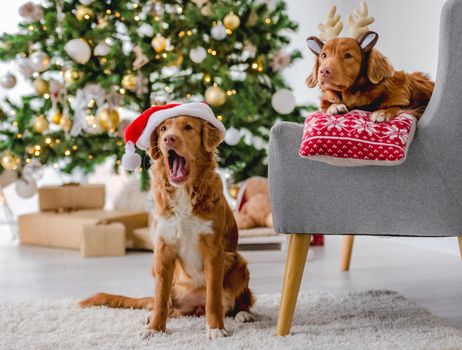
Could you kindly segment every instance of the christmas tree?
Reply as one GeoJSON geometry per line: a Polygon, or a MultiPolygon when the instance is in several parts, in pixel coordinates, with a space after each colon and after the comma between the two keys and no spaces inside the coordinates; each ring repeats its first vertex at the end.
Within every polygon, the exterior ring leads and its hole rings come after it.
{"type": "MultiPolygon", "coordinates": [[[[31,81],[36,93],[21,98],[21,104],[6,99],[2,104],[0,135],[0,163],[3,169],[16,170],[28,181],[36,181],[41,164],[50,165],[67,173],[78,167],[89,173],[101,162],[112,158],[117,171],[123,151],[122,133],[130,118],[153,104],[206,100],[228,129],[225,140],[219,151],[220,166],[230,170],[238,180],[254,175],[266,175],[266,148],[270,127],[279,120],[299,120],[303,110],[309,110],[310,106],[296,106],[294,98],[280,72],[294,60],[301,57],[300,52],[285,53],[284,48],[289,42],[288,34],[298,26],[287,17],[284,2],[213,0],[176,1],[146,0],[47,0],[40,4],[28,3],[18,9],[23,19],[16,34],[3,34],[0,38],[0,61],[14,61],[22,75],[31,81]]],[[[7,72],[0,79],[0,83],[6,90],[14,87],[17,77],[7,72]]],[[[147,169],[147,157],[143,157],[147,169]]]]}

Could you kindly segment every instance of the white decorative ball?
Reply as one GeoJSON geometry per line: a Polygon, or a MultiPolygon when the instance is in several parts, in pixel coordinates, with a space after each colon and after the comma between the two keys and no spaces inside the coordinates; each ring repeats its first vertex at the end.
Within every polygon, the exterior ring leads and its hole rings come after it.
{"type": "Polygon", "coordinates": [[[28,181],[23,178],[21,178],[16,181],[15,186],[15,190],[16,192],[20,197],[25,199],[30,198],[36,194],[37,192],[37,186],[35,182],[36,181],[28,181]]]}
{"type": "Polygon", "coordinates": [[[94,49],[94,55],[97,56],[105,56],[108,54],[109,54],[111,47],[104,41],[99,42],[97,45],[94,49]]]}
{"type": "Polygon", "coordinates": [[[233,127],[232,127],[226,130],[225,137],[224,141],[227,142],[225,143],[231,146],[238,144],[241,138],[240,131],[237,129],[233,127]]]}
{"type": "Polygon", "coordinates": [[[48,55],[45,52],[41,51],[36,51],[30,55],[29,60],[30,66],[37,72],[42,72],[48,69],[50,63],[50,59],[48,55]]]}
{"type": "Polygon", "coordinates": [[[2,87],[6,89],[10,89],[14,87],[16,84],[16,78],[13,74],[8,72],[0,77],[0,83],[2,87]]]}
{"type": "Polygon", "coordinates": [[[144,23],[140,25],[137,31],[140,36],[149,37],[153,37],[154,33],[152,26],[146,23],[144,23]]]}
{"type": "Polygon", "coordinates": [[[89,5],[95,0],[79,0],[79,2],[83,5],[89,5]]]}
{"type": "Polygon", "coordinates": [[[201,47],[197,47],[190,50],[189,55],[190,59],[195,63],[200,63],[206,58],[207,54],[205,48],[201,47]]]}
{"type": "Polygon", "coordinates": [[[271,100],[272,106],[277,113],[284,114],[289,114],[295,109],[296,105],[295,97],[291,91],[287,89],[281,89],[274,93],[271,100]]]}
{"type": "Polygon", "coordinates": [[[211,36],[216,40],[221,40],[225,39],[227,35],[225,26],[220,22],[218,22],[218,24],[214,26],[211,30],[211,36]]]}
{"type": "Polygon", "coordinates": [[[31,77],[34,72],[34,70],[30,64],[29,59],[27,58],[21,58],[21,57],[17,59],[16,63],[21,74],[25,77],[31,77]]]}
{"type": "Polygon", "coordinates": [[[37,158],[33,158],[31,162],[25,165],[22,172],[23,176],[24,179],[29,182],[35,182],[43,178],[44,174],[44,168],[40,162],[37,158]]]}
{"type": "Polygon", "coordinates": [[[88,62],[91,56],[91,49],[87,42],[82,39],[78,38],[76,39],[72,39],[66,43],[64,48],[67,54],[75,61],[81,64],[84,64],[88,62]]]}

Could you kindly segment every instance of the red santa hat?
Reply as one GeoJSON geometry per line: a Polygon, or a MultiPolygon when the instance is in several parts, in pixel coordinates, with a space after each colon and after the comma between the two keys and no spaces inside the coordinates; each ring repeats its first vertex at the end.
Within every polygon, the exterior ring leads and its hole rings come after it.
{"type": "Polygon", "coordinates": [[[167,119],[183,115],[202,119],[207,121],[215,127],[224,135],[226,130],[224,126],[215,116],[211,108],[206,103],[198,102],[181,104],[174,103],[161,106],[154,106],[147,109],[139,116],[131,122],[124,132],[124,138],[126,143],[125,148],[125,153],[122,158],[122,166],[128,170],[134,170],[141,165],[141,157],[135,151],[135,145],[140,149],[145,150],[149,148],[151,135],[155,128],[167,119]]]}

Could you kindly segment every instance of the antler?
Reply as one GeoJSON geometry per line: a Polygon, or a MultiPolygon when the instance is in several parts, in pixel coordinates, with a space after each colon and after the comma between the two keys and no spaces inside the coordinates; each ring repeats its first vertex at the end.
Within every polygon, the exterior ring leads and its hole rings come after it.
{"type": "Polygon", "coordinates": [[[326,23],[320,23],[318,26],[318,30],[320,31],[319,38],[323,41],[328,41],[339,36],[339,35],[343,29],[343,24],[340,19],[340,15],[336,15],[336,6],[333,6],[329,12],[327,18],[326,23]]]}
{"type": "Polygon", "coordinates": [[[363,34],[369,30],[368,25],[372,24],[376,20],[372,17],[368,17],[368,7],[366,2],[363,0],[361,2],[361,8],[354,11],[354,14],[348,17],[348,23],[350,28],[349,32],[351,38],[357,39],[363,34]]]}

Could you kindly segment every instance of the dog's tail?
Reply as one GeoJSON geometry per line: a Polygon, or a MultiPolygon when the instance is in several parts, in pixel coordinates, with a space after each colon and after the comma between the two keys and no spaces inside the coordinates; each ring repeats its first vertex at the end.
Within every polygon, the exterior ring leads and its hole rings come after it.
{"type": "Polygon", "coordinates": [[[79,305],[84,308],[95,306],[106,306],[112,308],[123,308],[144,309],[153,310],[154,297],[134,298],[118,295],[114,295],[103,293],[98,293],[80,302],[79,305]]]}

